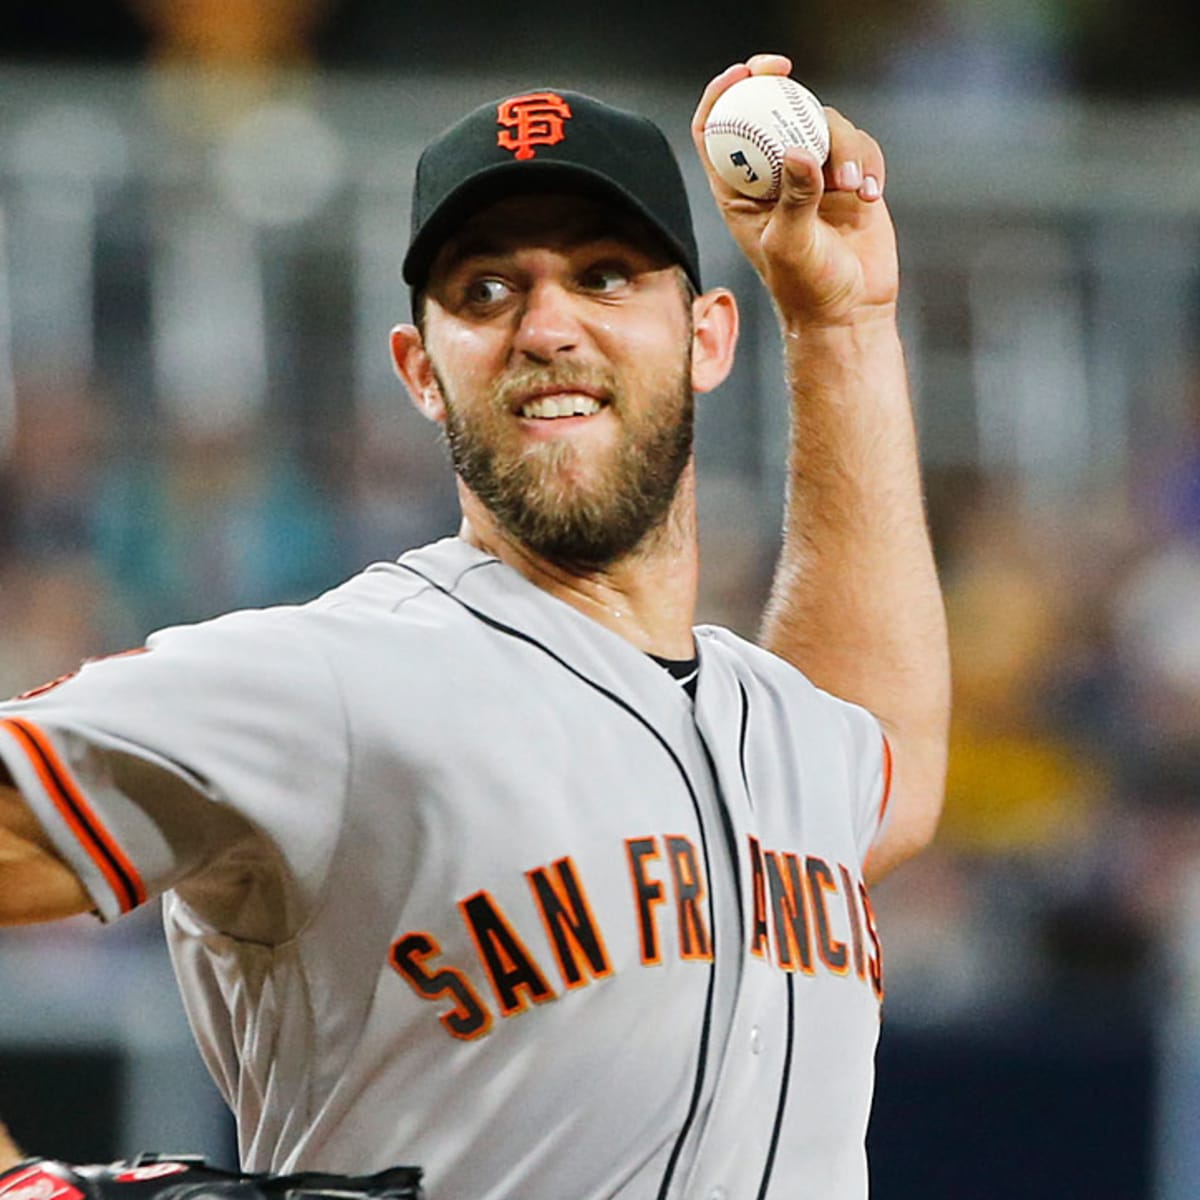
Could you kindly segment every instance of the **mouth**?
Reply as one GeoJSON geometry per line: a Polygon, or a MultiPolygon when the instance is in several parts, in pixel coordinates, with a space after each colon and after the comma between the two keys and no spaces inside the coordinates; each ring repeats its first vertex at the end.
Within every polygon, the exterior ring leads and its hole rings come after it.
{"type": "Polygon", "coordinates": [[[518,414],[523,418],[546,420],[595,415],[608,403],[606,399],[586,392],[562,391],[537,395],[524,400],[517,408],[518,414]]]}

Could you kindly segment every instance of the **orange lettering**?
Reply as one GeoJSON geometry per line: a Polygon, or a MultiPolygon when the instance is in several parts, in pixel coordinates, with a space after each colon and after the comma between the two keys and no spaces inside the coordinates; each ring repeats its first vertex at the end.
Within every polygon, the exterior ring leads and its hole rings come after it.
{"type": "Polygon", "coordinates": [[[762,855],[758,839],[748,834],[751,862],[753,905],[752,925],[749,948],[751,953],[760,958],[764,958],[769,942],[766,902],[766,886],[762,855]]]}
{"type": "Polygon", "coordinates": [[[516,159],[524,161],[536,157],[536,146],[553,146],[565,138],[564,123],[572,114],[568,103],[560,96],[551,92],[536,92],[508,99],[498,106],[498,123],[504,127],[498,134],[498,145],[502,148],[514,151],[516,159]]]}
{"type": "Polygon", "coordinates": [[[472,1039],[488,1032],[492,1022],[490,1013],[461,971],[447,967],[431,972],[424,963],[427,959],[441,952],[440,945],[431,934],[415,932],[407,934],[392,944],[389,959],[390,964],[421,998],[433,1000],[446,995],[455,999],[455,1006],[439,1016],[439,1020],[452,1036],[466,1040],[472,1039]]]}
{"type": "Polygon", "coordinates": [[[822,960],[829,969],[836,974],[846,974],[848,958],[846,943],[833,938],[830,927],[830,918],[825,893],[830,892],[837,893],[837,885],[830,867],[823,859],[810,855],[806,860],[806,871],[816,925],[818,949],[822,960]]]}
{"type": "Polygon", "coordinates": [[[507,1017],[525,1010],[530,1002],[539,1003],[555,998],[555,994],[530,953],[493,898],[484,890],[459,902],[459,907],[493,988],[503,1015],[507,1017]]]}
{"type": "Polygon", "coordinates": [[[658,860],[659,854],[656,839],[652,838],[626,839],[627,851],[633,883],[638,916],[642,963],[646,965],[658,965],[661,959],[654,909],[664,898],[662,883],[648,876],[646,866],[648,860],[658,860]]]}
{"type": "Polygon", "coordinates": [[[848,868],[844,865],[839,865],[843,886],[843,894],[851,927],[854,966],[858,979],[865,979],[866,973],[863,939],[862,924],[855,896],[855,888],[848,868]]]}
{"type": "Polygon", "coordinates": [[[569,989],[589,982],[585,970],[598,979],[613,973],[605,945],[570,857],[558,860],[552,864],[553,875],[545,868],[536,868],[525,873],[554,951],[565,986],[569,989]]]}
{"type": "Polygon", "coordinates": [[[866,929],[873,951],[869,958],[868,966],[871,984],[879,1001],[883,999],[885,990],[884,985],[882,947],[874,912],[865,883],[860,883],[859,891],[865,918],[866,929]]]}
{"type": "Polygon", "coordinates": [[[685,836],[666,836],[665,841],[670,863],[676,896],[681,958],[685,960],[712,960],[711,940],[701,908],[705,895],[705,886],[698,864],[695,849],[685,836]]]}
{"type": "Polygon", "coordinates": [[[765,851],[764,856],[767,877],[770,887],[775,933],[777,963],[783,970],[792,971],[799,969],[810,975],[813,971],[812,952],[804,887],[796,854],[765,851]]]}

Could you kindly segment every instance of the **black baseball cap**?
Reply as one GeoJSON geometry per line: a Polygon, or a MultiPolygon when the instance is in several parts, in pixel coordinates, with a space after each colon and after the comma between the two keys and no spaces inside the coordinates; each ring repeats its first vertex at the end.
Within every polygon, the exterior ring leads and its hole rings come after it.
{"type": "Polygon", "coordinates": [[[443,243],[475,210],[507,196],[535,192],[583,193],[614,201],[647,223],[700,291],[699,258],[684,181],[676,158],[663,132],[651,120],[573,91],[542,89],[511,96],[473,110],[426,146],[417,164],[412,201],[410,244],[403,265],[403,276],[415,294],[423,290],[431,265],[443,243]]]}

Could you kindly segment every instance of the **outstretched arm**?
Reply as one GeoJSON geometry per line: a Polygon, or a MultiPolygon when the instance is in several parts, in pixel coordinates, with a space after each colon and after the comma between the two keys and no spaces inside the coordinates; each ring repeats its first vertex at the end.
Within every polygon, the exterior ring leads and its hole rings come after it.
{"type": "Polygon", "coordinates": [[[74,915],[92,908],[91,901],[74,871],[57,855],[39,823],[9,779],[4,767],[0,764],[0,925],[46,921],[74,915]]]}
{"type": "Polygon", "coordinates": [[[944,613],[925,519],[914,424],[896,318],[899,276],[893,226],[883,199],[884,159],[877,142],[830,108],[831,154],[824,168],[803,150],[788,151],[781,194],[775,203],[744,198],[716,177],[704,154],[703,123],[718,95],[749,74],[788,74],[792,64],[780,55],[759,55],[729,68],[709,84],[696,111],[692,132],[725,223],[771,293],[780,321],[791,397],[791,432],[784,540],[762,629],[761,643],[801,669],[818,686],[870,709],[882,723],[894,756],[889,820],[868,861],[868,872],[876,878],[927,844],[936,828],[943,793],[950,684],[944,613]]]}

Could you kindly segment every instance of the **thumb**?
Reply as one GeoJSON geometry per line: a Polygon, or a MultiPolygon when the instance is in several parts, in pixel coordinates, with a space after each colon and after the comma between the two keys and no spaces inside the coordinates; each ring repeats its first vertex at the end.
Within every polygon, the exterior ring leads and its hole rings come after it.
{"type": "Polygon", "coordinates": [[[814,215],[823,196],[824,184],[822,167],[814,155],[799,147],[791,147],[785,152],[778,206],[791,210],[787,215],[792,218],[804,215],[814,215]]]}

